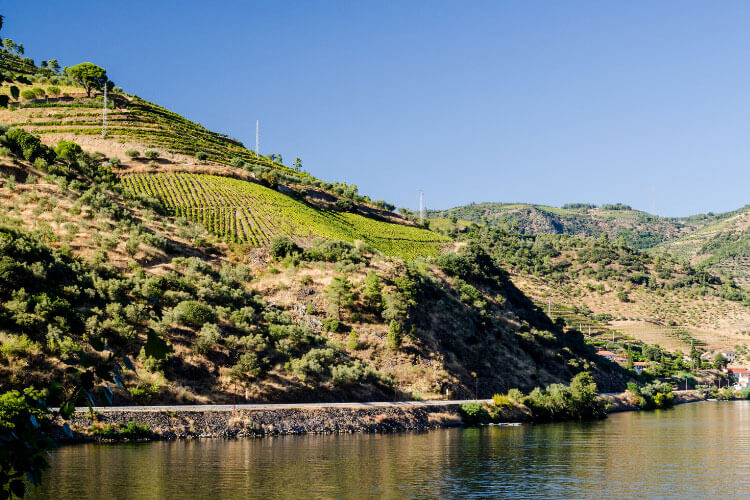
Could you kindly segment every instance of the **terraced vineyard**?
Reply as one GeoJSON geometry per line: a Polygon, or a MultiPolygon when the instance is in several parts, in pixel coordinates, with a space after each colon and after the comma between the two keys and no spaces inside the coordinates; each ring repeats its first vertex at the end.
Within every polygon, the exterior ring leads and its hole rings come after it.
{"type": "Polygon", "coordinates": [[[143,194],[159,199],[174,216],[180,216],[202,224],[209,230],[228,241],[258,245],[267,244],[274,236],[285,235],[301,238],[306,238],[318,236],[352,242],[362,240],[388,255],[410,259],[421,256],[437,255],[447,239],[424,229],[379,221],[351,213],[319,210],[300,201],[258,184],[220,176],[183,173],[167,173],[163,174],[135,174],[124,176],[122,182],[128,193],[143,194]]]}

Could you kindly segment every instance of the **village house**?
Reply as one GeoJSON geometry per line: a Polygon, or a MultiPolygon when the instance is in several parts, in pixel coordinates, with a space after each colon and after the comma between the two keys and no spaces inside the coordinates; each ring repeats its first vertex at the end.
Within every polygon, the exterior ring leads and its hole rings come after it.
{"type": "Polygon", "coordinates": [[[750,383],[750,370],[743,368],[729,368],[728,372],[734,376],[737,381],[736,385],[740,388],[748,387],[750,383]]]}
{"type": "Polygon", "coordinates": [[[611,361],[614,361],[616,357],[616,353],[606,350],[601,350],[596,353],[596,354],[605,358],[611,361]]]}

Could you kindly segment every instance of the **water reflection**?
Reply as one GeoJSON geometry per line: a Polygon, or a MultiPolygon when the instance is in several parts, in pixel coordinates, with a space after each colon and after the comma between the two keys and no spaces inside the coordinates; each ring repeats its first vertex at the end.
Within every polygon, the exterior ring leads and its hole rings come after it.
{"type": "Polygon", "coordinates": [[[151,499],[179,498],[202,499],[246,498],[443,498],[447,497],[601,498],[626,497],[743,498],[750,483],[750,406],[748,402],[690,404],[662,412],[617,414],[602,422],[583,424],[571,423],[519,427],[440,430],[422,434],[281,437],[252,440],[215,440],[112,445],[84,445],[63,447],[53,453],[53,468],[46,476],[44,485],[32,493],[34,498],[128,498],[151,499]]]}

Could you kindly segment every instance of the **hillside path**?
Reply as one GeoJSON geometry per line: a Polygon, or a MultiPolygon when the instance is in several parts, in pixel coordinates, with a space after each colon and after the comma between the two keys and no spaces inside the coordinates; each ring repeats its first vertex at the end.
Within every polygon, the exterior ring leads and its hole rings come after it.
{"type": "MultiPolygon", "coordinates": [[[[342,402],[328,403],[324,402],[314,403],[288,403],[260,404],[182,405],[147,406],[120,406],[92,407],[95,412],[133,412],[142,411],[147,412],[170,411],[221,411],[242,410],[276,410],[299,409],[332,408],[361,408],[384,407],[410,407],[433,406],[455,406],[476,401],[480,403],[492,403],[491,399],[476,400],[469,400],[410,401],[386,402],[342,402]]],[[[89,412],[89,407],[78,407],[75,412],[89,412]]]]}

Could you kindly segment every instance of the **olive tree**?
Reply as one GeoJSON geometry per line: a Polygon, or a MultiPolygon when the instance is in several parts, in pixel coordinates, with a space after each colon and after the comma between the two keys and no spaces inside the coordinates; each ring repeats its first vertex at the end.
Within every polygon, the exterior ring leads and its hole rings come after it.
{"type": "Polygon", "coordinates": [[[104,85],[108,83],[107,73],[105,69],[88,62],[84,62],[74,66],[66,68],[65,73],[76,82],[84,87],[88,97],[92,96],[90,91],[103,89],[104,85]]]}

